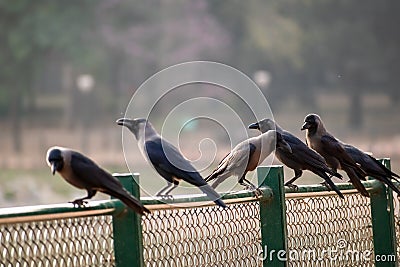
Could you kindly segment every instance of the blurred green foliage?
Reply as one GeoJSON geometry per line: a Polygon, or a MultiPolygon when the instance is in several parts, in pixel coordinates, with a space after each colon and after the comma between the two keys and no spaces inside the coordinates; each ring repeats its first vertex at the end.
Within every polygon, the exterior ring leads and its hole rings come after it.
{"type": "Polygon", "coordinates": [[[189,60],[207,60],[220,61],[238,68],[249,75],[260,69],[271,73],[272,83],[265,92],[277,108],[281,99],[296,93],[298,100],[313,106],[315,90],[323,89],[348,91],[352,97],[366,91],[379,90],[389,93],[396,101],[400,94],[396,87],[399,83],[400,37],[398,33],[400,2],[394,0],[374,1],[317,0],[283,1],[215,1],[209,0],[189,1],[142,1],[104,0],[60,1],[0,0],[0,65],[0,117],[9,114],[13,121],[25,112],[34,110],[36,102],[29,99],[48,94],[65,95],[65,87],[75,87],[74,78],[81,73],[91,73],[96,79],[96,101],[107,112],[121,112],[120,104],[138,85],[155,72],[170,65],[189,60]]]}

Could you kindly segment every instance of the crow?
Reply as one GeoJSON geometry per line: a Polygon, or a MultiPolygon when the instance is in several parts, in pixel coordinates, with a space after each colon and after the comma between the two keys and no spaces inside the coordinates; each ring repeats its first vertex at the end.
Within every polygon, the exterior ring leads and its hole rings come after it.
{"type": "Polygon", "coordinates": [[[140,118],[136,119],[122,118],[117,120],[118,125],[127,127],[135,136],[138,142],[138,147],[142,154],[156,171],[167,181],[167,185],[155,195],[163,197],[168,197],[170,192],[178,186],[181,180],[185,181],[197,187],[201,190],[212,200],[218,205],[222,207],[226,207],[225,203],[220,199],[220,195],[208,184],[191,164],[188,160],[184,158],[177,148],[160,136],[156,131],[152,125],[147,119],[140,118]]]}
{"type": "Polygon", "coordinates": [[[366,173],[361,168],[346,151],[343,143],[337,139],[326,130],[320,117],[316,114],[310,114],[305,117],[303,126],[302,126],[301,130],[306,130],[306,140],[308,146],[316,151],[324,157],[327,163],[335,172],[340,169],[346,172],[351,182],[358,191],[364,196],[369,197],[369,194],[361,182],[361,180],[365,180],[366,173]]]}
{"type": "Polygon", "coordinates": [[[253,137],[243,141],[234,147],[231,152],[224,157],[216,168],[206,179],[207,182],[214,181],[211,187],[215,188],[226,179],[231,176],[235,176],[238,177],[238,183],[244,186],[248,189],[255,190],[258,188],[245,178],[248,171],[252,171],[261,163],[277,148],[284,150],[288,153],[292,152],[290,145],[284,141],[280,133],[273,130],[264,133],[256,137],[253,137]]]}
{"type": "Polygon", "coordinates": [[[283,138],[289,145],[291,147],[292,153],[289,152],[285,149],[278,147],[275,152],[276,157],[285,165],[293,170],[295,175],[292,179],[285,183],[286,186],[291,186],[297,188],[292,183],[302,176],[303,170],[308,170],[319,176],[325,180],[324,184],[330,189],[334,190],[342,199],[344,196],[333,182],[328,174],[342,179],[342,176],[328,167],[324,158],[312,149],[310,148],[294,135],[289,132],[282,129],[277,123],[270,119],[265,119],[249,125],[249,129],[256,129],[263,133],[267,131],[276,129],[277,132],[281,134],[283,138]]]}
{"type": "Polygon", "coordinates": [[[87,157],[80,153],[67,148],[59,147],[52,147],[47,151],[47,155],[46,159],[53,175],[57,172],[70,184],[78,188],[87,190],[88,195],[85,197],[77,199],[71,202],[75,205],[81,206],[84,205],[86,199],[91,199],[99,191],[119,199],[126,205],[134,211],[142,215],[146,212],[151,212],[141,204],[139,200],[138,200],[127,191],[118,180],[87,157]]]}

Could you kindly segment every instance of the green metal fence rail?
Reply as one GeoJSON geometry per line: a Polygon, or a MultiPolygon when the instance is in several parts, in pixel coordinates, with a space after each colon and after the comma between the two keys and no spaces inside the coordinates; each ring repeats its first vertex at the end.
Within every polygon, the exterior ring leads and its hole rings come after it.
{"type": "MultiPolygon", "coordinates": [[[[359,195],[350,184],[337,184],[345,196],[344,201],[321,185],[299,186],[298,191],[283,186],[283,168],[279,166],[257,168],[257,173],[262,194],[259,198],[249,191],[231,192],[222,197],[229,207],[224,209],[214,205],[203,195],[178,196],[162,201],[146,198],[140,200],[153,212],[141,217],[126,209],[119,200],[91,201],[86,207],[75,208],[70,204],[38,206],[0,209],[0,266],[201,266],[396,266],[396,259],[400,254],[399,247],[400,227],[399,203],[392,196],[392,192],[376,180],[363,181],[372,198],[366,198],[359,195]]],[[[138,175],[116,175],[130,192],[139,197],[139,187],[134,181],[138,175]]],[[[390,168],[390,162],[384,159],[384,164],[390,168]]]]}

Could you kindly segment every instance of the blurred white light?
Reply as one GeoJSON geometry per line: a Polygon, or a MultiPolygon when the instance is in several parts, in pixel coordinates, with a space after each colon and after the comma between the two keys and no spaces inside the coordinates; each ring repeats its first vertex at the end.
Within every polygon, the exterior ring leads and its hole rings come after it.
{"type": "Polygon", "coordinates": [[[83,74],[79,76],[78,75],[76,82],[78,88],[81,92],[86,93],[90,92],[94,86],[95,82],[93,76],[88,74],[83,74]]]}
{"type": "Polygon", "coordinates": [[[262,70],[258,70],[253,74],[253,78],[255,82],[259,87],[264,88],[268,87],[271,81],[271,75],[268,71],[262,70]]]}

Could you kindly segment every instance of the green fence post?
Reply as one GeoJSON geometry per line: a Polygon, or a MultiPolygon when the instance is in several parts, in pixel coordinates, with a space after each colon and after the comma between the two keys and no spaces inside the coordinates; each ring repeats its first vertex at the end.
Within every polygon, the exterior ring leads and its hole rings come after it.
{"type": "MultiPolygon", "coordinates": [[[[380,183],[380,187],[376,192],[371,194],[371,210],[373,234],[373,238],[375,258],[375,266],[379,267],[382,266],[397,266],[396,253],[396,242],[394,218],[393,195],[392,190],[388,188],[382,183],[380,183]],[[393,257],[392,261],[383,261],[382,255],[386,260],[389,257],[393,257]]],[[[388,159],[380,160],[386,167],[390,169],[390,160],[388,159]]]]}
{"type": "Polygon", "coordinates": [[[273,193],[272,199],[260,199],[260,213],[261,229],[263,256],[263,266],[274,266],[278,267],[287,265],[287,236],[286,213],[286,209],[284,187],[284,174],[282,166],[273,166],[269,167],[258,167],[257,169],[258,183],[260,187],[267,186],[271,188],[273,193]]]}
{"type": "MultiPolygon", "coordinates": [[[[114,244],[115,266],[118,267],[144,266],[143,251],[143,244],[142,233],[141,216],[127,208],[124,213],[121,214],[113,215],[113,228],[114,244]]],[[[139,174],[117,174],[116,176],[127,190],[134,196],[139,199],[140,197],[140,189],[138,184],[139,174]]]]}

